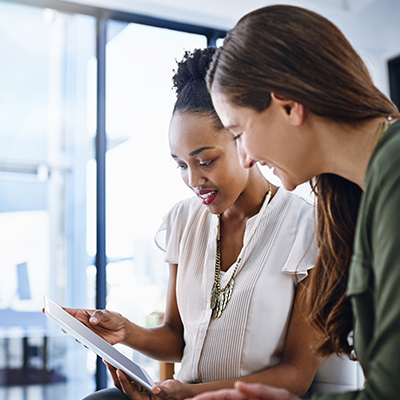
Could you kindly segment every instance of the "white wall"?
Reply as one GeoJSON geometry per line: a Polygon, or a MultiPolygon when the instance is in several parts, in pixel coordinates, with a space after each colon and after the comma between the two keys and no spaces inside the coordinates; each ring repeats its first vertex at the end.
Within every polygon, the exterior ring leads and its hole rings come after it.
{"type": "Polygon", "coordinates": [[[366,62],[377,86],[388,95],[387,60],[400,54],[400,0],[290,0],[282,1],[260,0],[106,0],[73,0],[75,2],[136,13],[200,25],[203,25],[230,30],[239,18],[251,10],[267,5],[281,3],[302,6],[320,13],[328,18],[340,28],[366,62]]]}
{"type": "Polygon", "coordinates": [[[389,94],[388,70],[387,61],[392,58],[400,55],[400,1],[396,0],[374,0],[367,6],[355,11],[346,12],[341,10],[337,12],[325,12],[324,15],[335,23],[342,31],[365,61],[370,71],[375,83],[384,93],[389,94]]]}

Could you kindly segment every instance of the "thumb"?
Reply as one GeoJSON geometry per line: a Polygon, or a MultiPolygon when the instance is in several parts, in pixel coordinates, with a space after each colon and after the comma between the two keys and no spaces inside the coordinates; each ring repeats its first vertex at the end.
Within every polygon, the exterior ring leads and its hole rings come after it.
{"type": "Polygon", "coordinates": [[[160,384],[156,384],[152,389],[151,391],[154,395],[158,395],[160,397],[167,397],[165,396],[165,392],[162,388],[160,384]]]}
{"type": "Polygon", "coordinates": [[[104,315],[103,310],[95,310],[93,314],[91,316],[89,320],[89,321],[92,325],[96,325],[102,321],[104,315]]]}

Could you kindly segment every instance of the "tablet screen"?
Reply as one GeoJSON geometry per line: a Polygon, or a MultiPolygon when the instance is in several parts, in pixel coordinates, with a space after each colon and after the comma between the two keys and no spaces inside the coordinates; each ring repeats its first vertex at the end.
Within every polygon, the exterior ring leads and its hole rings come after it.
{"type": "Polygon", "coordinates": [[[67,312],[47,297],[45,297],[45,313],[47,317],[61,327],[65,331],[93,351],[98,355],[103,358],[116,368],[123,370],[127,375],[145,388],[150,391],[154,385],[154,382],[146,371],[132,360],[128,358],[90,329],[67,312]]]}

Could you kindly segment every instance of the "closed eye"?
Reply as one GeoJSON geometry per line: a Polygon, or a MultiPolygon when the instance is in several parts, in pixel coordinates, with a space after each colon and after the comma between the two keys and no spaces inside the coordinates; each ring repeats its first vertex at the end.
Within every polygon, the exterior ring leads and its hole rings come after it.
{"type": "Polygon", "coordinates": [[[236,141],[240,138],[242,134],[238,134],[234,136],[233,139],[235,141],[236,141]]]}
{"type": "Polygon", "coordinates": [[[211,165],[214,161],[214,159],[208,162],[204,163],[202,163],[200,161],[200,166],[203,167],[207,167],[211,165]]]}

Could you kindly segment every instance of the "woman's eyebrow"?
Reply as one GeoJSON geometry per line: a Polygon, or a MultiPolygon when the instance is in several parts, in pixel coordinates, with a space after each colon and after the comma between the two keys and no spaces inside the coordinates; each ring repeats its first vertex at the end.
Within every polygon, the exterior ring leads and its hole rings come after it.
{"type": "MultiPolygon", "coordinates": [[[[202,147],[189,153],[189,156],[193,156],[198,154],[205,150],[212,149],[216,148],[215,147],[211,147],[205,146],[203,147],[202,147]]],[[[171,154],[172,158],[176,159],[178,158],[180,158],[172,153],[171,154]]]]}
{"type": "Polygon", "coordinates": [[[205,150],[212,149],[214,149],[214,147],[202,147],[189,153],[189,156],[193,156],[198,154],[205,150]]]}

